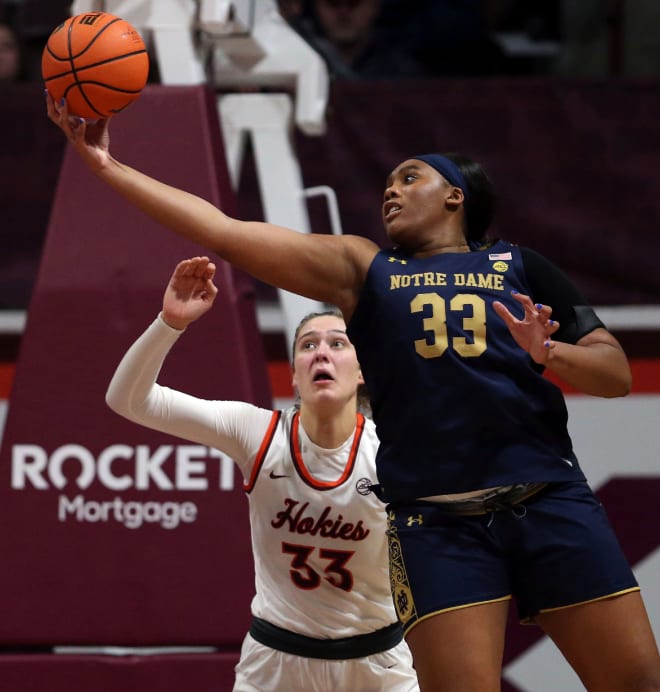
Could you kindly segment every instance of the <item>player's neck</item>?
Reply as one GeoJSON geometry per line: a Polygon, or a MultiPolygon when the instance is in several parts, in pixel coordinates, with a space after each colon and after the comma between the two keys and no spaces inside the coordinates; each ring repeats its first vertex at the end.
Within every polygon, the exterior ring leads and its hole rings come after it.
{"type": "Polygon", "coordinates": [[[351,405],[345,406],[338,413],[336,409],[332,411],[313,411],[301,406],[300,417],[301,423],[307,435],[314,444],[326,449],[335,449],[342,445],[354,432],[356,424],[356,409],[353,401],[351,405]]]}

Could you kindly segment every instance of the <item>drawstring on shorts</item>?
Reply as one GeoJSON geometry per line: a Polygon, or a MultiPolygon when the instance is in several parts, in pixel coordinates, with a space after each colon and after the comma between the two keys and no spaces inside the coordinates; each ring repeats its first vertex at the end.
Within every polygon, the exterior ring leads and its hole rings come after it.
{"type": "Polygon", "coordinates": [[[511,514],[516,520],[520,520],[524,518],[527,513],[527,509],[525,505],[521,504],[515,504],[508,507],[499,507],[491,511],[486,527],[490,528],[494,520],[497,511],[508,510],[511,514]]]}

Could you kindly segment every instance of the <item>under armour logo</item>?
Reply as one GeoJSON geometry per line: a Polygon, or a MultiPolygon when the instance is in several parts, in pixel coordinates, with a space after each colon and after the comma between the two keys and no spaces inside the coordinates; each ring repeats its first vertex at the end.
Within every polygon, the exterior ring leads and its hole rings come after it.
{"type": "Polygon", "coordinates": [[[407,260],[403,259],[401,259],[390,256],[389,258],[388,256],[388,261],[391,263],[397,262],[403,265],[407,265],[407,260]]]}
{"type": "Polygon", "coordinates": [[[422,525],[423,523],[423,517],[420,513],[416,517],[411,515],[412,516],[408,516],[407,521],[407,526],[410,527],[416,524],[417,525],[422,525]]]}

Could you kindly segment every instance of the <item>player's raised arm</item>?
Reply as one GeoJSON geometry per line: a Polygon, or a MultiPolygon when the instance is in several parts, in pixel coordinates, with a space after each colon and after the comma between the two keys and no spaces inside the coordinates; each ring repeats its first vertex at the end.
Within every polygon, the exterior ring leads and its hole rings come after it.
{"type": "Polygon", "coordinates": [[[339,236],[301,233],[269,223],[240,220],[230,217],[204,199],[161,182],[113,159],[109,150],[108,120],[101,120],[91,124],[68,113],[66,103],[57,104],[47,95],[48,115],[62,130],[92,172],[131,203],[162,225],[216,253],[221,257],[263,281],[310,298],[337,305],[348,318],[352,312],[366,272],[378,248],[371,240],[357,236],[339,236]]]}

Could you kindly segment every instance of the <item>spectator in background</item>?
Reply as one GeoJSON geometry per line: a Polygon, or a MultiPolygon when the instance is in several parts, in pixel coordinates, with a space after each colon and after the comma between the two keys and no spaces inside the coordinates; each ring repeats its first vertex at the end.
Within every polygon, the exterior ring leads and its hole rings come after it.
{"type": "Polygon", "coordinates": [[[278,9],[281,15],[287,22],[292,23],[300,16],[303,10],[303,0],[278,0],[277,5],[278,5],[278,9]]]}
{"type": "Polygon", "coordinates": [[[494,38],[491,23],[491,16],[494,10],[492,0],[416,0],[413,10],[409,1],[401,0],[383,0],[386,6],[388,18],[398,32],[404,34],[408,49],[426,73],[435,76],[474,76],[500,74],[505,70],[505,56],[494,38]]]}
{"type": "Polygon", "coordinates": [[[428,76],[428,72],[414,55],[400,28],[389,28],[381,21],[382,0],[308,0],[300,13],[289,20],[291,24],[318,52],[325,60],[331,77],[354,79],[383,79],[428,76]]]}
{"type": "Polygon", "coordinates": [[[23,76],[22,71],[22,66],[21,49],[19,39],[12,27],[5,23],[0,23],[0,83],[9,83],[21,81],[23,76]]]}

